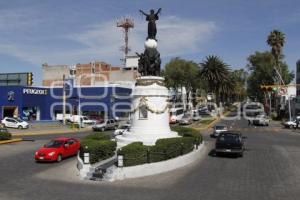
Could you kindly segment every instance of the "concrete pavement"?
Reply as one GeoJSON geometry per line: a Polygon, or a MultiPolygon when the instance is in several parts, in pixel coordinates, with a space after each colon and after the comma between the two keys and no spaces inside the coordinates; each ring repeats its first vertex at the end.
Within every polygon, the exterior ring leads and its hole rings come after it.
{"type": "Polygon", "coordinates": [[[209,157],[209,151],[214,145],[214,139],[209,138],[209,132],[204,132],[204,137],[210,147],[207,152],[207,156],[200,161],[182,169],[154,176],[112,183],[96,182],[82,182],[73,180],[67,176],[75,169],[69,168],[76,158],[65,160],[61,163],[43,164],[38,164],[33,161],[33,155],[36,149],[45,142],[46,136],[36,136],[39,140],[31,143],[25,142],[0,146],[1,155],[0,178],[1,185],[0,190],[0,199],[28,199],[32,200],[65,199],[125,199],[150,199],[193,199],[207,199],[211,200],[216,199],[245,200],[270,199],[280,200],[285,199],[296,200],[300,194],[300,173],[299,169],[300,161],[300,135],[290,130],[284,129],[275,134],[265,131],[275,127],[248,127],[247,121],[242,120],[236,121],[225,121],[221,122],[242,130],[243,135],[247,136],[246,143],[246,151],[243,158],[221,157],[209,157]],[[66,176],[62,175],[65,169],[66,176]]]}

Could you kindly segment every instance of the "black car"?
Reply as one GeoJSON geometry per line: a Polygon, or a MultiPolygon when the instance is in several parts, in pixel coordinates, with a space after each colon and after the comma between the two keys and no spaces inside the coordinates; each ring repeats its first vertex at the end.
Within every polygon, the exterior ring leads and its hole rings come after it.
{"type": "Polygon", "coordinates": [[[221,154],[233,154],[243,157],[244,147],[244,142],[243,140],[244,138],[240,132],[228,131],[227,131],[219,134],[219,135],[217,138],[215,145],[215,151],[216,155],[221,154]]]}

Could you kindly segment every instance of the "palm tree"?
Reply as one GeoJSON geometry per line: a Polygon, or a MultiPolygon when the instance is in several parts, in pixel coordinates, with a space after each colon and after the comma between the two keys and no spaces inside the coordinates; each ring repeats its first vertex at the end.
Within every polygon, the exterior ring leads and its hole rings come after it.
{"type": "Polygon", "coordinates": [[[272,49],[271,51],[273,56],[275,60],[275,72],[276,70],[278,77],[279,75],[279,81],[281,81],[283,80],[280,80],[282,75],[281,74],[280,65],[279,67],[280,60],[282,57],[282,51],[285,41],[285,34],[278,30],[272,30],[267,39],[267,43],[272,49]]]}
{"type": "Polygon", "coordinates": [[[213,92],[216,96],[216,101],[219,105],[219,101],[220,89],[223,83],[229,79],[229,69],[227,64],[222,61],[219,57],[214,55],[211,55],[206,57],[204,61],[200,64],[200,76],[203,80],[207,82],[208,88],[208,92],[213,92]]]}

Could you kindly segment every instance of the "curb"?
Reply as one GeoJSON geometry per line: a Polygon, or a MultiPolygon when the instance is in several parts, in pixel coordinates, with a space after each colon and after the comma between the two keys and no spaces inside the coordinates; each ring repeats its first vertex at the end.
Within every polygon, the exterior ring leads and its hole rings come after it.
{"type": "Polygon", "coordinates": [[[111,182],[118,180],[121,180],[134,178],[138,178],[156,175],[163,173],[170,172],[177,169],[182,168],[197,161],[198,160],[202,159],[206,154],[207,145],[203,142],[199,147],[198,149],[178,157],[166,160],[159,162],[149,163],[140,165],[118,168],[119,167],[114,167],[110,168],[111,172],[107,177],[104,177],[104,180],[111,182]]]}
{"type": "MultiPolygon", "coordinates": [[[[80,132],[77,130],[75,131],[69,131],[65,132],[61,131],[50,132],[44,133],[40,132],[34,133],[22,133],[12,134],[12,135],[17,137],[22,136],[31,136],[44,135],[48,135],[63,134],[69,134],[76,133],[80,132]]],[[[83,131],[79,131],[81,132],[86,132],[90,130],[81,130],[83,131]]]]}
{"type": "Polygon", "coordinates": [[[0,141],[0,145],[5,144],[14,143],[23,141],[22,140],[22,138],[15,138],[17,139],[13,139],[0,141]]]}

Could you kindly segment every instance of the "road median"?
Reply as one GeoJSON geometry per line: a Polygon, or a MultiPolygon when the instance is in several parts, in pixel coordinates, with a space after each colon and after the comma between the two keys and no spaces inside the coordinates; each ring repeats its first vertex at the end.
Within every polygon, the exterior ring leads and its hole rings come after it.
{"type": "Polygon", "coordinates": [[[13,139],[7,140],[2,140],[0,141],[0,145],[5,144],[14,143],[23,141],[22,140],[22,138],[17,138],[13,139]]]}

